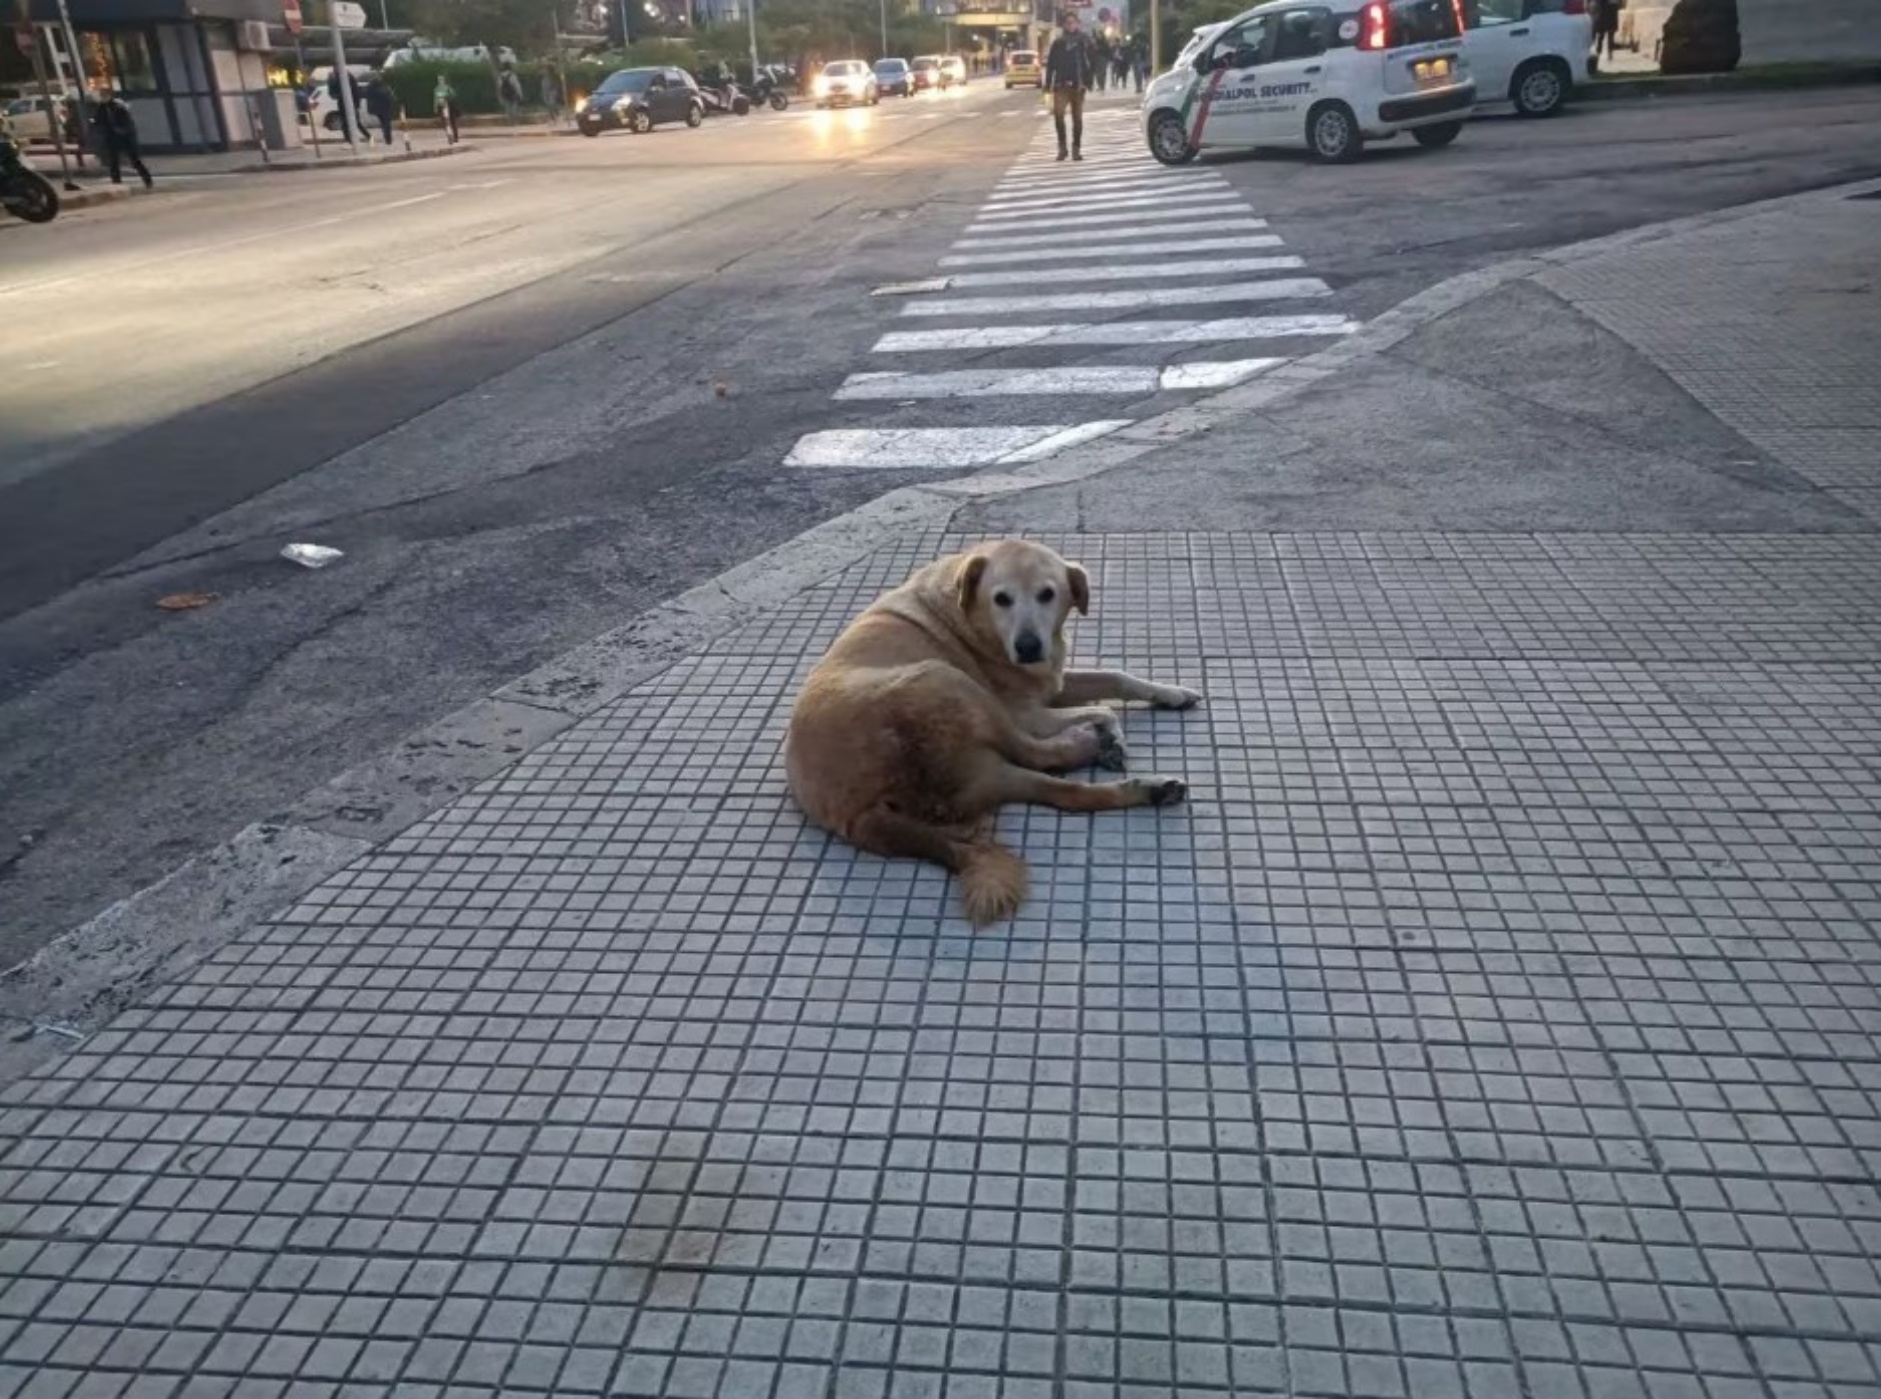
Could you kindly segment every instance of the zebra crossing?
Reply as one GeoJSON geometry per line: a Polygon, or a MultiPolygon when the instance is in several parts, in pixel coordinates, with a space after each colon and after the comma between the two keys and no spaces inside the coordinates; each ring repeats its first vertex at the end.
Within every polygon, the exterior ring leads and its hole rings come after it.
{"type": "Polygon", "coordinates": [[[872,345],[869,365],[848,375],[832,395],[840,425],[798,438],[783,464],[800,469],[955,470],[1039,460],[1174,407],[1190,396],[1240,384],[1359,327],[1329,305],[1333,294],[1221,175],[1203,165],[1169,169],[1154,164],[1143,148],[1134,110],[1087,111],[1083,162],[1059,162],[1049,120],[988,196],[929,278],[876,288],[870,302],[893,322],[872,345]]]}

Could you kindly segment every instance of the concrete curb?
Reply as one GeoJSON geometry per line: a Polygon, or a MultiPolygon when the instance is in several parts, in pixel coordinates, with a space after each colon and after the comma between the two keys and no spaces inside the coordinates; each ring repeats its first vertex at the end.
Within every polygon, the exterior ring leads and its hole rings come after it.
{"type": "Polygon", "coordinates": [[[106,184],[87,185],[76,191],[59,190],[60,213],[72,212],[115,202],[146,191],[140,186],[106,184]]]}
{"type": "Polygon", "coordinates": [[[1881,65],[1873,62],[1849,62],[1763,72],[1754,69],[1730,73],[1682,76],[1651,75],[1598,77],[1575,86],[1572,99],[1577,102],[1641,100],[1672,96],[1696,96],[1738,92],[1763,92],[1861,85],[1881,83],[1881,65]]]}
{"type": "Polygon", "coordinates": [[[757,556],[528,673],[407,738],[390,751],[312,790],[274,821],[252,826],[65,934],[0,976],[0,1016],[20,1031],[0,1048],[0,1082],[58,1054],[154,984],[181,971],[302,897],[316,885],[610,702],[767,609],[777,606],[909,533],[943,526],[968,503],[1091,478],[1262,409],[1391,349],[1419,330],[1507,285],[1541,271],[1739,220],[1800,200],[1837,197],[1880,182],[1868,180],[1647,226],[1465,273],[1427,288],[1330,348],[1259,378],[1043,461],[897,489],[757,556]]]}
{"type": "Polygon", "coordinates": [[[351,169],[397,164],[456,156],[474,151],[475,146],[461,141],[458,145],[401,152],[383,155],[341,156],[314,160],[273,163],[262,162],[233,167],[228,174],[284,174],[337,169],[351,169]]]}

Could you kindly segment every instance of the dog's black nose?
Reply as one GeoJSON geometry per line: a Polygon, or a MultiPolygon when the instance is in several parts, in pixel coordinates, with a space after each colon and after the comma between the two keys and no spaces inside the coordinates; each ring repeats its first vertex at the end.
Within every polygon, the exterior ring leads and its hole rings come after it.
{"type": "Polygon", "coordinates": [[[1034,632],[1022,632],[1015,638],[1014,647],[1016,659],[1022,664],[1035,663],[1043,658],[1044,650],[1041,640],[1034,632]]]}

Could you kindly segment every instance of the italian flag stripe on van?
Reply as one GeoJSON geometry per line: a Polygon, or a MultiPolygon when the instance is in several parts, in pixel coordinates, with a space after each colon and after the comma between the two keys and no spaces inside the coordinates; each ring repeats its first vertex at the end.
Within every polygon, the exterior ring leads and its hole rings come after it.
{"type": "Polygon", "coordinates": [[[1214,95],[1225,75],[1226,70],[1217,70],[1210,75],[1206,84],[1192,88],[1180,115],[1184,124],[1189,131],[1189,141],[1192,148],[1200,146],[1214,95]],[[1191,111],[1195,116],[1191,124],[1191,111]]]}

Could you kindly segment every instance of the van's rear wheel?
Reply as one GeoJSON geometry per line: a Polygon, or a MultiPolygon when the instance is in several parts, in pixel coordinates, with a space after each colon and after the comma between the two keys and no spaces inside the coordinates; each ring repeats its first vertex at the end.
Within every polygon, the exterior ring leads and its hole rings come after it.
{"type": "Polygon", "coordinates": [[[1412,133],[1414,139],[1420,145],[1429,148],[1440,148],[1451,144],[1463,130],[1463,124],[1460,120],[1415,128],[1412,133]]]}
{"type": "Polygon", "coordinates": [[[1186,127],[1178,114],[1166,111],[1157,114],[1150,123],[1148,141],[1150,152],[1159,162],[1169,166],[1183,165],[1194,159],[1198,149],[1191,143],[1186,127]]]}
{"type": "Polygon", "coordinates": [[[1363,135],[1351,110],[1341,103],[1322,104],[1308,115],[1306,133],[1308,147],[1315,159],[1327,163],[1347,163],[1356,159],[1363,150],[1363,135]]]}

